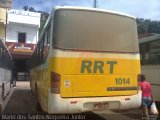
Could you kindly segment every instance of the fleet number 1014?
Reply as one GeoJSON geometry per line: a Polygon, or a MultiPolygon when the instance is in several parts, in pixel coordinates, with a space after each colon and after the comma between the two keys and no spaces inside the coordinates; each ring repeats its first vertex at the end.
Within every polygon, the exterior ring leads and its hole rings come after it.
{"type": "Polygon", "coordinates": [[[130,84],[130,79],[128,78],[117,78],[115,79],[116,85],[123,85],[130,84]]]}

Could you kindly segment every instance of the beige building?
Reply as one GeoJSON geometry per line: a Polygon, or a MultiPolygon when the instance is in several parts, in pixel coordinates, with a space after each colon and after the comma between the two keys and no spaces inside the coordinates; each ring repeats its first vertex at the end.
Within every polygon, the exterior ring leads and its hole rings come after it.
{"type": "Polygon", "coordinates": [[[12,0],[0,0],[0,38],[4,39],[3,40],[3,42],[5,42],[6,36],[6,27],[7,13],[7,9],[11,7],[12,3],[12,0]]]}
{"type": "Polygon", "coordinates": [[[2,38],[5,43],[6,31],[6,17],[7,9],[5,8],[0,8],[0,38],[2,38]]]}

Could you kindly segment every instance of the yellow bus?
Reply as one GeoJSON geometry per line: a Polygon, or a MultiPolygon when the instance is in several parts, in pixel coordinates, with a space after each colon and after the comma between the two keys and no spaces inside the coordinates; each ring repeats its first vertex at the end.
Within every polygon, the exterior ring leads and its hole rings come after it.
{"type": "Polygon", "coordinates": [[[141,92],[138,86],[137,76],[140,72],[140,60],[138,43],[136,22],[134,17],[127,15],[115,12],[91,8],[71,7],[61,7],[59,6],[54,8],[45,25],[38,43],[32,57],[31,62],[30,77],[31,75],[31,87],[42,110],[49,113],[79,113],[87,111],[91,111],[111,109],[128,109],[141,107],[141,92]]]}

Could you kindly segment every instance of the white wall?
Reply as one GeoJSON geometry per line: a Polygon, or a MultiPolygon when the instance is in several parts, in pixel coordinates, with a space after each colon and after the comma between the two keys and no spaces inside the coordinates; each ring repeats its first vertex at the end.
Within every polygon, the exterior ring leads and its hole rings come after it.
{"type": "Polygon", "coordinates": [[[23,24],[17,23],[10,23],[7,25],[6,36],[6,42],[18,42],[18,32],[25,32],[26,34],[26,43],[36,44],[38,40],[38,31],[39,27],[38,26],[30,25],[23,24]]]}
{"type": "Polygon", "coordinates": [[[42,14],[39,13],[26,11],[18,10],[10,9],[10,11],[9,9],[7,13],[8,15],[7,21],[8,25],[10,22],[19,23],[28,24],[33,25],[40,26],[40,15],[42,14]]]}
{"type": "Polygon", "coordinates": [[[41,14],[39,13],[27,11],[19,10],[10,9],[9,11],[8,9],[7,16],[8,17],[7,20],[6,39],[6,42],[18,42],[18,34],[19,32],[23,32],[26,33],[26,40],[25,44],[26,43],[36,44],[38,40],[38,32],[40,25],[40,20],[41,14]]]}

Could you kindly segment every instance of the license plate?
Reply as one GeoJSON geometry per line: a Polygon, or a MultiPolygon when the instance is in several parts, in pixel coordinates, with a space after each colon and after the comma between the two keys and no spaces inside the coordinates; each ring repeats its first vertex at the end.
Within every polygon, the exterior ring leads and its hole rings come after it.
{"type": "Polygon", "coordinates": [[[109,105],[108,103],[97,103],[93,105],[93,110],[98,110],[107,109],[109,105]]]}

